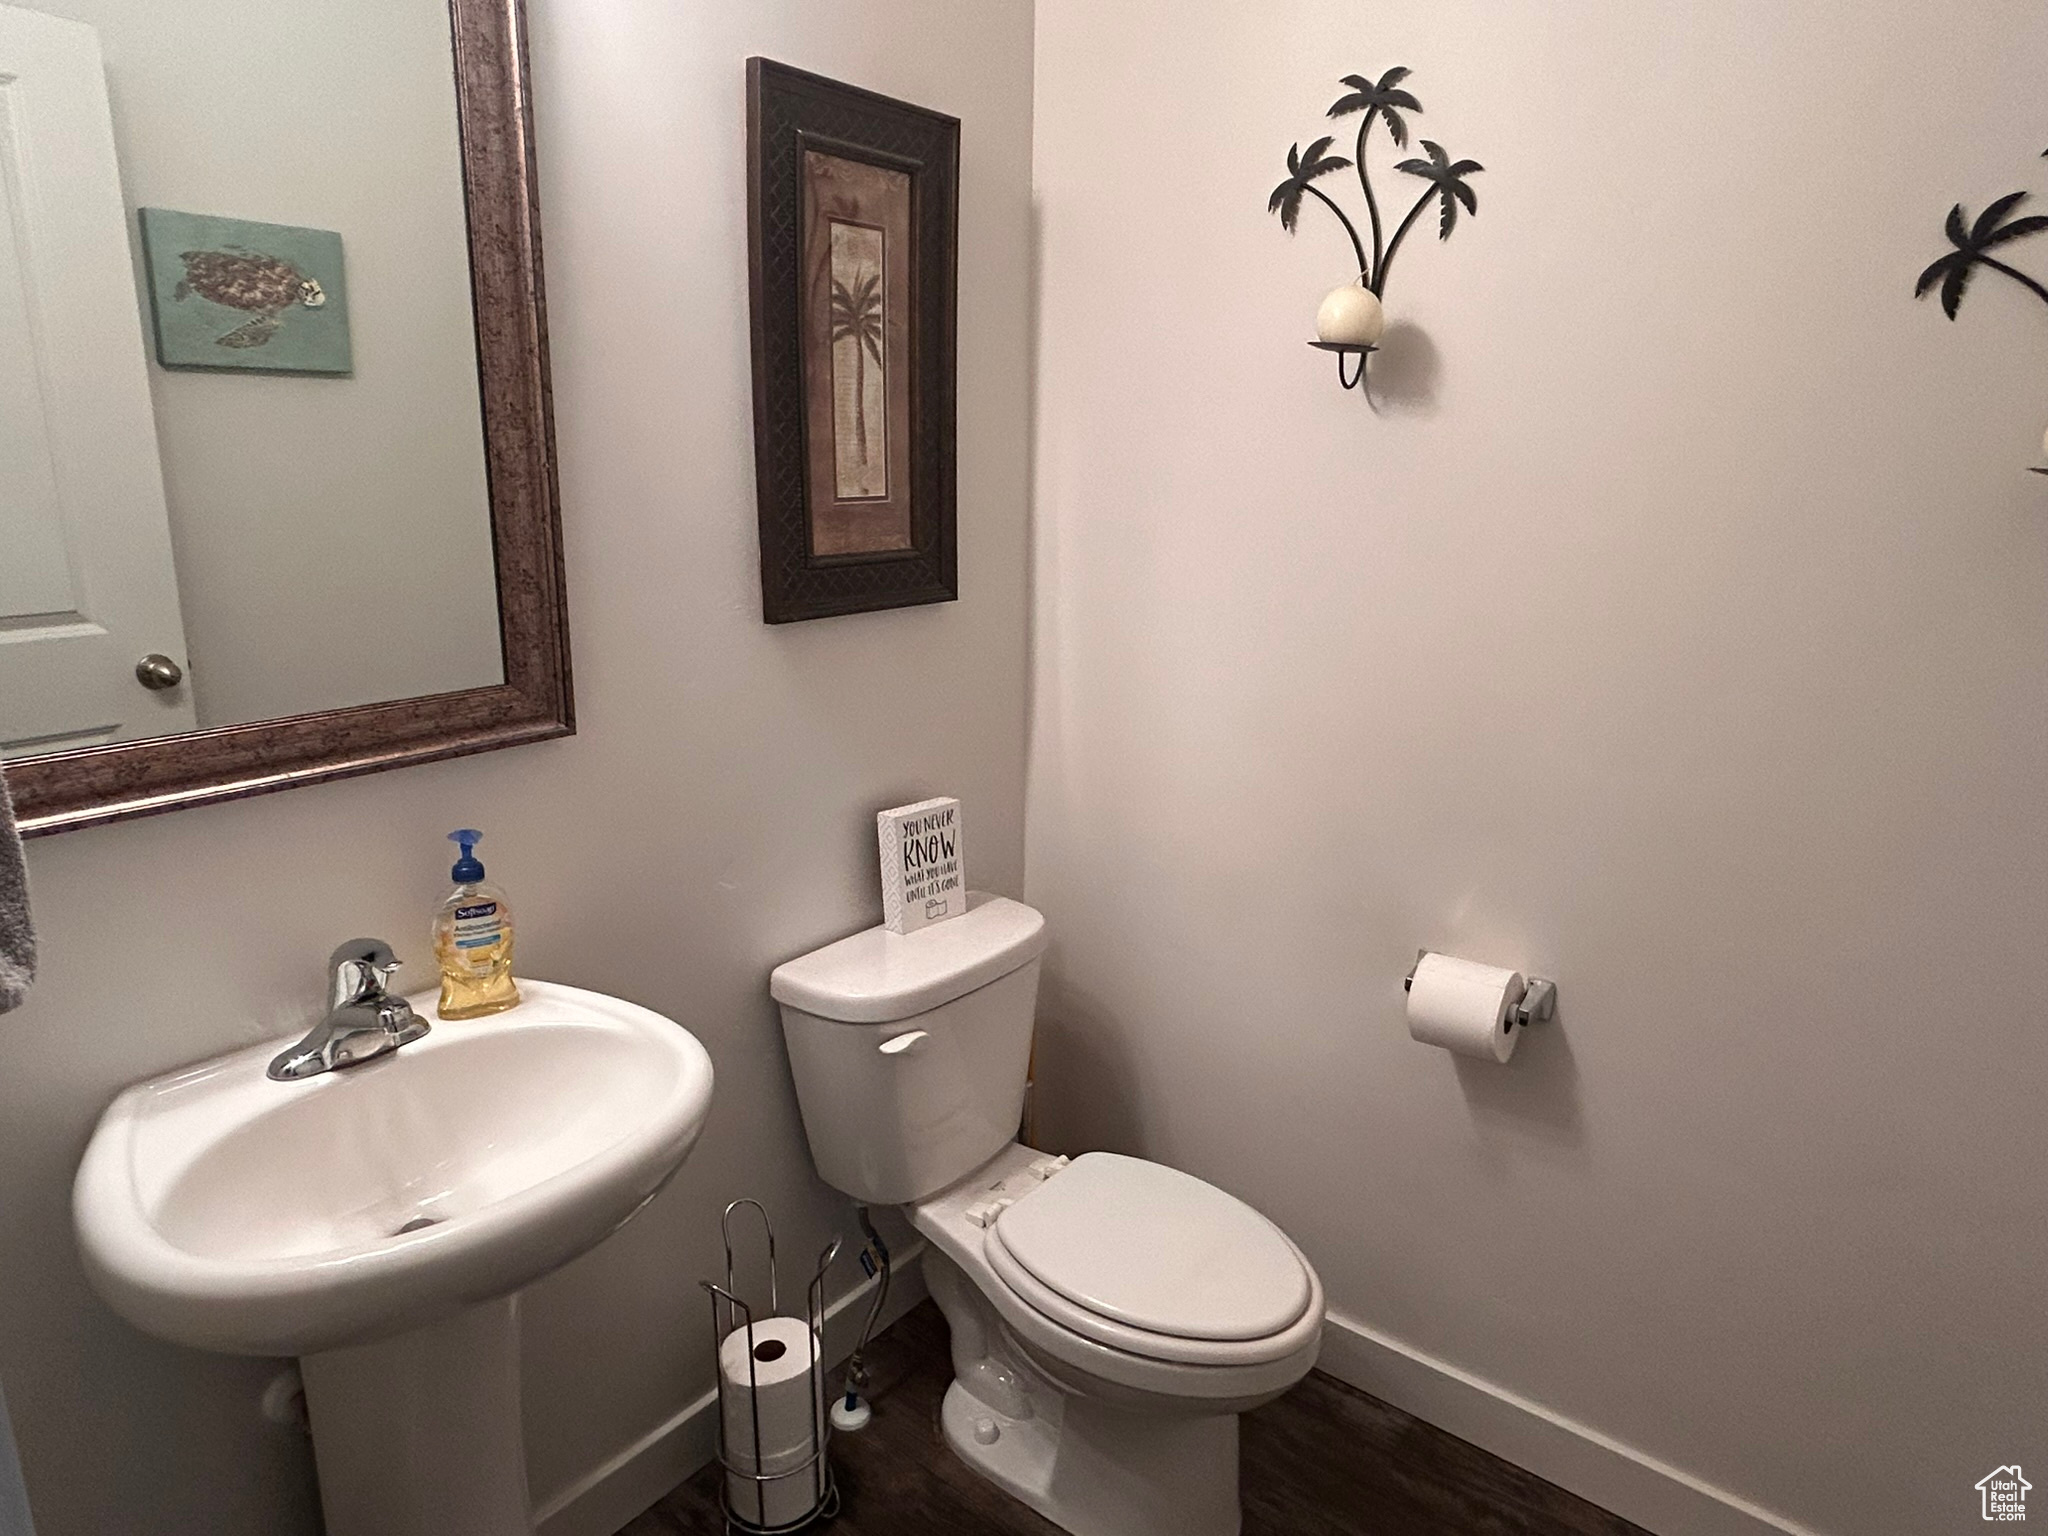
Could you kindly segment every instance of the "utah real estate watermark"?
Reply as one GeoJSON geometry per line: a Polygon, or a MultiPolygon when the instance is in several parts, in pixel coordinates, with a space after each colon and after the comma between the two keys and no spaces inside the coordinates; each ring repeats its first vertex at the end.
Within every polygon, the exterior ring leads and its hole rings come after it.
{"type": "Polygon", "coordinates": [[[1989,1522],[2013,1523],[2026,1521],[2025,1498],[2032,1485],[2024,1479],[2020,1466],[2015,1463],[1997,1468],[1975,1485],[1982,1498],[1982,1518],[1989,1522]]]}

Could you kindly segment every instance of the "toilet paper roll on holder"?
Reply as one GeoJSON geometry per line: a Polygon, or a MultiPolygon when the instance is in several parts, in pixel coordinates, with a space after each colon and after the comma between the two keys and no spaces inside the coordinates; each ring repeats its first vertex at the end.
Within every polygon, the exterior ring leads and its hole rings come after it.
{"type": "MultiPolygon", "coordinates": [[[[774,1228],[763,1204],[746,1197],[729,1202],[720,1218],[725,1260],[724,1285],[706,1280],[698,1282],[711,1298],[714,1358],[718,1396],[717,1459],[726,1475],[720,1482],[727,1536],[784,1536],[838,1515],[841,1500],[828,1453],[832,1427],[822,1408],[827,1396],[823,1354],[813,1348],[809,1372],[811,1401],[815,1404],[805,1458],[795,1466],[771,1474],[760,1470],[769,1463],[762,1440],[756,1360],[762,1359],[755,1343],[756,1310],[741,1295],[736,1273],[733,1219],[743,1207],[751,1207],[758,1217],[766,1252],[769,1317],[780,1312],[774,1228]],[[730,1333],[746,1331],[750,1394],[747,1445],[737,1448],[728,1443],[725,1372],[717,1366],[717,1352],[730,1333]],[[808,1488],[808,1510],[790,1521],[769,1522],[770,1491],[788,1484],[808,1488]],[[735,1498],[735,1484],[745,1491],[735,1498]]],[[[826,1316],[823,1282],[842,1245],[836,1235],[822,1250],[806,1294],[805,1318],[814,1340],[823,1340],[826,1316]]]]}
{"type": "MultiPolygon", "coordinates": [[[[1508,1011],[1503,1027],[1518,1025],[1525,1027],[1554,1018],[1558,988],[1552,980],[1531,976],[1525,978],[1523,995],[1508,1011]]],[[[1403,980],[1404,991],[1412,991],[1416,970],[1430,951],[1419,948],[1415,963],[1403,980]]]]}

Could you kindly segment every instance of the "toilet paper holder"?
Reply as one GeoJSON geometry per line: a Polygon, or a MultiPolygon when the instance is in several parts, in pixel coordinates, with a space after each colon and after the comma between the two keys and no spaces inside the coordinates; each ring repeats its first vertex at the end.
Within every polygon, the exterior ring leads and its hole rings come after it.
{"type": "MultiPolygon", "coordinates": [[[[1523,996],[1510,1008],[1505,1022],[1506,1026],[1520,1025],[1524,1027],[1553,1018],[1556,1008],[1557,988],[1552,980],[1529,975],[1525,979],[1523,996]]],[[[1412,991],[1416,969],[1430,951],[1419,948],[1416,959],[1403,981],[1404,991],[1412,991]]]]}
{"type": "MultiPolygon", "coordinates": [[[[726,1205],[720,1223],[725,1259],[724,1285],[704,1279],[698,1283],[710,1295],[717,1390],[717,1459],[725,1474],[720,1483],[727,1536],[784,1536],[839,1514],[840,1498],[828,1453],[832,1427],[822,1408],[826,1395],[822,1352],[813,1347],[808,1375],[810,1401],[815,1404],[803,1461],[780,1472],[767,1473],[759,1410],[751,1409],[750,1446],[736,1448],[727,1442],[725,1374],[715,1357],[729,1334],[745,1330],[752,1404],[758,1402],[758,1385],[752,1381],[756,1360],[768,1358],[755,1345],[756,1309],[742,1297],[735,1270],[734,1214],[749,1206],[758,1217],[766,1253],[768,1300],[766,1317],[776,1317],[780,1308],[774,1227],[764,1206],[757,1200],[742,1197],[726,1205]],[[792,1519],[770,1523],[770,1494],[786,1486],[793,1492],[807,1487],[808,1510],[792,1519]],[[735,1483],[745,1491],[735,1496],[735,1483]]],[[[840,1252],[841,1242],[835,1235],[822,1251],[805,1295],[804,1319],[815,1342],[824,1338],[826,1273],[840,1252]]]]}

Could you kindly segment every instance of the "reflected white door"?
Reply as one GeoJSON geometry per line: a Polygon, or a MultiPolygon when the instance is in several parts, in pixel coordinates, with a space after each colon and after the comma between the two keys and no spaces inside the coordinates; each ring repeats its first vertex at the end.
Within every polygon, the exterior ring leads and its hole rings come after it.
{"type": "Polygon", "coordinates": [[[138,679],[138,661],[155,654],[188,668],[104,69],[96,35],[88,26],[0,4],[0,755],[161,734],[195,726],[190,683],[152,690],[138,679]]]}

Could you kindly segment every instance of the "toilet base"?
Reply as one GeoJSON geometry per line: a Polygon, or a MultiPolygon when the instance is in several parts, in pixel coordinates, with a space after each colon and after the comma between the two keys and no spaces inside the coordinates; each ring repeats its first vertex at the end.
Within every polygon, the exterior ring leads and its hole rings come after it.
{"type": "MultiPolygon", "coordinates": [[[[1075,1338],[1012,1296],[985,1257],[986,1230],[966,1215],[968,1205],[1022,1169],[1034,1153],[1013,1144],[971,1177],[908,1209],[909,1218],[930,1244],[921,1260],[927,1288],[947,1323],[953,1375],[940,1415],[947,1442],[969,1467],[1074,1536],[1238,1536],[1242,1523],[1239,1499],[1239,1416],[1286,1391],[1311,1369],[1318,1341],[1313,1332],[1288,1355],[1244,1366],[1184,1365],[1132,1356],[1075,1338]]],[[[1311,1270],[1313,1330],[1322,1322],[1322,1299],[1311,1270]]]]}
{"type": "Polygon", "coordinates": [[[1056,1385],[1011,1340],[985,1297],[956,1263],[934,1249],[923,1258],[927,1285],[948,1324],[955,1376],[942,1403],[942,1422],[947,1442],[968,1466],[1074,1536],[1237,1536],[1240,1530],[1238,1414],[1136,1410],[1056,1385]]]}
{"type": "Polygon", "coordinates": [[[1015,1420],[985,1405],[957,1379],[947,1390],[940,1417],[948,1445],[974,1470],[1074,1536],[1237,1536],[1242,1524],[1238,1493],[1238,1416],[1174,1417],[1132,1413],[1075,1397],[1054,1403],[1036,1402],[1032,1418],[1015,1420]]]}

